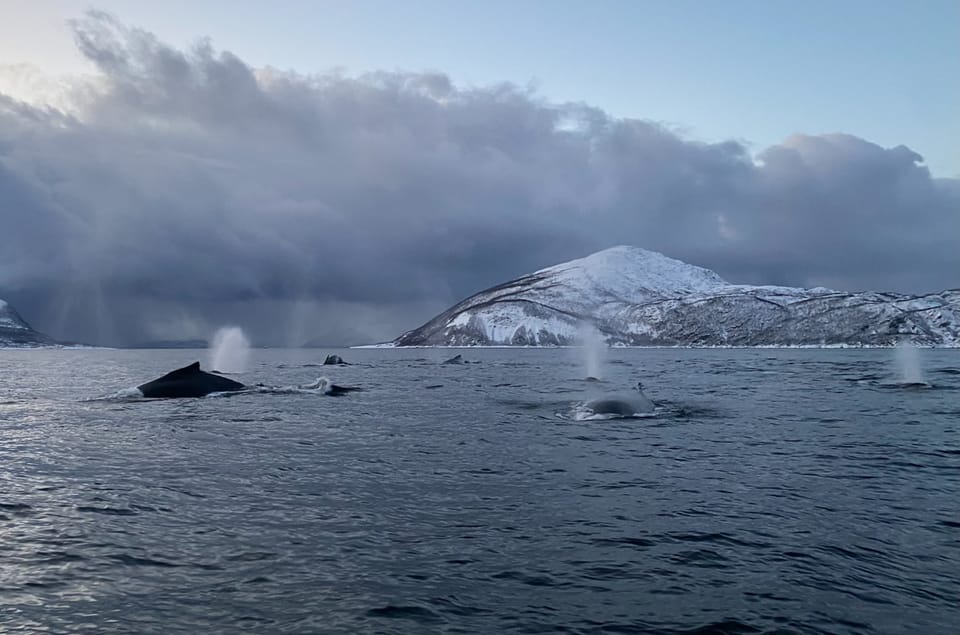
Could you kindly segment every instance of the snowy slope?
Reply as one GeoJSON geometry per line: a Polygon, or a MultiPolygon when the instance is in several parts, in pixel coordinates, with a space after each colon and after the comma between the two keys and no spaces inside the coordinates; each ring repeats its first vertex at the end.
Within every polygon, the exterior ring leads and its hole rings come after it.
{"type": "Polygon", "coordinates": [[[885,293],[842,293],[823,288],[803,289],[786,287],[733,285],[713,272],[637,247],[620,246],[541,270],[471,296],[419,328],[402,335],[394,343],[399,346],[438,345],[561,345],[577,343],[584,324],[595,324],[610,345],[692,345],[703,346],[824,345],[891,345],[906,336],[918,344],[960,347],[960,289],[919,297],[885,293]]]}
{"type": "Polygon", "coordinates": [[[57,343],[47,336],[33,330],[6,301],[0,300],[0,347],[19,347],[52,345],[57,343]]]}

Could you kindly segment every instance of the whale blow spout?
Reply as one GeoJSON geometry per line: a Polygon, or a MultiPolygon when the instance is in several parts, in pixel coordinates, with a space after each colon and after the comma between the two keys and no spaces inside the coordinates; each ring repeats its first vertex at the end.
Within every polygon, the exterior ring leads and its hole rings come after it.
{"type": "Polygon", "coordinates": [[[603,360],[607,346],[600,332],[593,323],[584,322],[580,325],[579,334],[579,341],[582,348],[584,368],[586,372],[587,380],[592,379],[597,380],[602,378],[601,371],[603,360]]]}
{"type": "Polygon", "coordinates": [[[210,356],[210,364],[213,370],[225,373],[242,373],[246,371],[250,353],[250,344],[242,329],[238,327],[225,327],[218,330],[214,336],[210,356]]]}
{"type": "Polygon", "coordinates": [[[927,384],[922,371],[916,346],[908,339],[903,339],[895,346],[896,362],[898,368],[900,383],[905,386],[918,386],[927,384]]]}

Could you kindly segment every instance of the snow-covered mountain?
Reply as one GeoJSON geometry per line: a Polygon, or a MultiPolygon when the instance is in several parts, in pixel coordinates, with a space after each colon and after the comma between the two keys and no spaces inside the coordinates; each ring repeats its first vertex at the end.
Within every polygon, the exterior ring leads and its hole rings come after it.
{"type": "Polygon", "coordinates": [[[730,284],[711,271],[636,247],[618,246],[532,273],[473,295],[419,327],[394,340],[396,346],[526,345],[562,345],[578,343],[586,325],[594,324],[609,345],[749,346],[836,345],[892,346],[905,337],[920,345],[960,346],[960,289],[919,296],[877,292],[845,293],[820,287],[812,289],[730,284]]]}
{"type": "Polygon", "coordinates": [[[26,347],[55,345],[56,343],[53,339],[32,329],[7,302],[0,300],[0,348],[9,347],[26,347]]]}

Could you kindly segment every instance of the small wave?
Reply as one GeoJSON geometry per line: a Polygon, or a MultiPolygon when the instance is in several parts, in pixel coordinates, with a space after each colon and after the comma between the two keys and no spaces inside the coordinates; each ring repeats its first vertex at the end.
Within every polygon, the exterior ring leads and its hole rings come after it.
{"type": "Polygon", "coordinates": [[[233,562],[254,562],[274,559],[278,555],[274,552],[264,551],[249,551],[235,554],[226,557],[226,560],[233,562]]]}
{"type": "Polygon", "coordinates": [[[489,613],[488,609],[483,608],[465,603],[456,596],[451,596],[443,598],[436,598],[430,603],[442,610],[442,612],[457,616],[471,616],[480,614],[489,613]]]}
{"type": "Polygon", "coordinates": [[[563,418],[569,418],[575,421],[599,421],[625,419],[647,419],[657,417],[658,413],[656,408],[653,412],[639,412],[628,415],[613,413],[597,413],[583,404],[576,404],[572,410],[569,416],[563,418]]]}
{"type": "Polygon", "coordinates": [[[676,631],[678,635],[744,635],[762,632],[761,630],[749,624],[730,619],[703,625],[695,628],[681,631],[676,631]]]}
{"type": "Polygon", "coordinates": [[[311,394],[316,395],[339,396],[349,392],[360,391],[362,388],[340,386],[333,384],[329,378],[325,377],[319,377],[313,382],[306,384],[279,386],[269,386],[261,384],[251,387],[250,391],[243,392],[254,392],[264,394],[311,394]]]}
{"type": "Polygon", "coordinates": [[[274,581],[270,578],[265,576],[256,576],[256,577],[246,580],[242,583],[247,584],[257,584],[270,583],[274,581]]]}
{"type": "Polygon", "coordinates": [[[286,388],[295,388],[303,390],[318,390],[322,392],[327,392],[333,385],[329,378],[322,376],[316,379],[315,381],[308,384],[293,386],[289,386],[286,388]]]}
{"type": "Polygon", "coordinates": [[[259,385],[252,388],[251,392],[255,392],[261,394],[274,394],[278,395],[301,394],[322,395],[327,393],[323,388],[322,390],[316,381],[309,384],[301,385],[271,386],[259,385]]]}
{"type": "Polygon", "coordinates": [[[878,386],[882,388],[889,389],[914,390],[919,390],[934,389],[935,385],[922,381],[918,381],[916,382],[895,382],[879,383],[878,386]]]}
{"type": "Polygon", "coordinates": [[[670,559],[673,564],[703,568],[726,568],[730,565],[724,564],[730,560],[718,552],[711,549],[698,549],[692,550],[684,551],[674,555],[670,559]]]}
{"type": "Polygon", "coordinates": [[[636,413],[632,415],[623,415],[603,413],[594,413],[576,413],[574,416],[574,420],[579,421],[599,421],[606,420],[629,419],[638,419],[655,418],[657,413],[636,413]]]}
{"type": "Polygon", "coordinates": [[[111,396],[112,399],[121,400],[139,399],[145,397],[138,387],[131,387],[129,388],[121,389],[111,396]]]}
{"type": "Polygon", "coordinates": [[[272,386],[261,384],[249,386],[247,390],[216,393],[212,393],[206,397],[228,397],[249,393],[282,395],[299,394],[337,396],[346,392],[357,391],[362,389],[354,387],[343,387],[333,384],[328,377],[319,377],[315,381],[305,384],[278,386],[272,386]]]}
{"type": "Polygon", "coordinates": [[[30,505],[22,503],[0,503],[0,509],[11,511],[20,511],[32,509],[30,505]]]}
{"type": "Polygon", "coordinates": [[[861,383],[874,382],[882,380],[884,376],[877,374],[868,374],[866,375],[862,375],[858,377],[847,378],[847,381],[857,383],[861,383]]]}
{"type": "Polygon", "coordinates": [[[145,400],[145,398],[142,392],[136,387],[129,387],[118,390],[114,393],[97,397],[81,400],[85,402],[97,402],[101,401],[124,402],[145,400]]]}
{"type": "Polygon", "coordinates": [[[696,543],[702,542],[723,544],[738,547],[761,548],[766,548],[772,546],[768,543],[754,541],[738,538],[723,532],[675,532],[666,534],[666,538],[674,542],[687,543],[691,542],[696,543]]]}
{"type": "Polygon", "coordinates": [[[75,509],[80,512],[85,512],[102,514],[107,515],[120,515],[124,516],[137,515],[139,512],[135,510],[127,508],[100,507],[94,506],[79,506],[75,509]]]}
{"type": "Polygon", "coordinates": [[[506,570],[490,576],[494,579],[515,581],[528,586],[558,586],[559,583],[551,576],[543,573],[530,573],[514,570],[506,570]]]}
{"type": "Polygon", "coordinates": [[[603,546],[611,546],[631,548],[650,547],[656,546],[657,542],[651,539],[638,537],[623,537],[619,538],[599,538],[592,540],[593,544],[603,546]]]}
{"type": "MultiPolygon", "coordinates": [[[[920,390],[940,388],[929,382],[921,380],[917,381],[903,381],[880,375],[874,374],[869,374],[853,378],[849,378],[846,380],[861,386],[868,386],[882,389],[905,390],[920,390]]],[[[933,372],[944,372],[942,370],[933,372]]]]}
{"type": "Polygon", "coordinates": [[[82,562],[87,560],[87,558],[78,554],[61,551],[47,551],[41,550],[34,554],[38,559],[38,563],[45,565],[57,565],[69,563],[82,562]]]}
{"type": "Polygon", "coordinates": [[[530,411],[539,409],[549,405],[554,405],[555,408],[557,404],[550,404],[549,402],[524,399],[513,399],[505,398],[503,399],[493,399],[494,402],[502,405],[514,410],[530,411]]]}
{"type": "Polygon", "coordinates": [[[133,556],[126,554],[114,554],[109,557],[122,564],[130,566],[145,566],[169,568],[175,568],[180,566],[179,564],[151,558],[133,556]]]}
{"type": "MultiPolygon", "coordinates": [[[[20,517],[32,515],[34,512],[32,506],[22,503],[4,503],[0,502],[0,511],[11,514],[16,517],[20,517]]],[[[9,519],[9,516],[3,513],[4,519],[9,519]]]]}
{"type": "Polygon", "coordinates": [[[427,608],[418,606],[406,606],[388,605],[383,607],[371,609],[366,612],[367,616],[372,617],[395,619],[407,619],[417,621],[438,621],[442,619],[440,615],[427,608]]]}

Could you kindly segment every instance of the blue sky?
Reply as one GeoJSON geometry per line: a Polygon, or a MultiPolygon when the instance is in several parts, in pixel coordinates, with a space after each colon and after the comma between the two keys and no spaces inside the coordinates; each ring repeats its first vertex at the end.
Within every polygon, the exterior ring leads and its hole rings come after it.
{"type": "Polygon", "coordinates": [[[891,1],[863,0],[786,2],[628,1],[479,2],[354,0],[350,2],[287,1],[168,0],[164,2],[40,0],[6,4],[0,11],[0,64],[30,63],[51,74],[85,71],[64,22],[90,6],[106,9],[127,24],[139,26],[180,47],[209,36],[217,48],[230,50],[254,66],[270,65],[309,74],[341,67],[348,75],[375,70],[443,71],[462,87],[507,81],[535,86],[544,99],[582,101],[616,115],[662,121],[694,140],[738,139],[758,152],[794,133],[850,133],[887,147],[903,144],[922,154],[935,176],[960,176],[960,4],[954,0],[891,1]]]}

